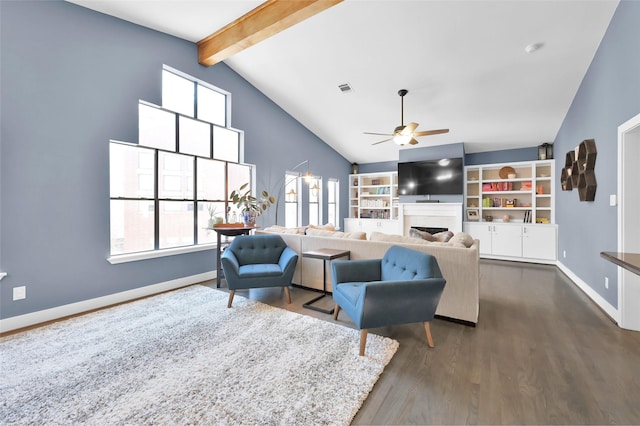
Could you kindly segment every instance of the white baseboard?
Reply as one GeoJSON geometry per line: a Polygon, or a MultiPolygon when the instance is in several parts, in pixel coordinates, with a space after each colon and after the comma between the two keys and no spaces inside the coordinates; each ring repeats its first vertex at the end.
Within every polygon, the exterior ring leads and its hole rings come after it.
{"type": "Polygon", "coordinates": [[[70,316],[116,304],[121,303],[140,298],[183,287],[216,278],[216,270],[160,283],[146,286],[122,292],[87,300],[57,307],[17,316],[0,320],[0,332],[6,332],[70,316]]]}
{"type": "Polygon", "coordinates": [[[557,261],[556,266],[571,279],[574,283],[579,288],[597,305],[619,325],[620,323],[619,310],[614,307],[574,273],[561,262],[557,261]]]}

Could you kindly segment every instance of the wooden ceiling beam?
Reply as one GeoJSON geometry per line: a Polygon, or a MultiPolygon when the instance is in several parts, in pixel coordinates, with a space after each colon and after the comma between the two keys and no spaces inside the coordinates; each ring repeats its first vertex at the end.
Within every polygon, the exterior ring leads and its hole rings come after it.
{"type": "Polygon", "coordinates": [[[237,53],[290,27],[343,1],[344,0],[268,0],[259,6],[221,29],[198,42],[198,63],[207,66],[211,66],[228,58],[237,53]]]}

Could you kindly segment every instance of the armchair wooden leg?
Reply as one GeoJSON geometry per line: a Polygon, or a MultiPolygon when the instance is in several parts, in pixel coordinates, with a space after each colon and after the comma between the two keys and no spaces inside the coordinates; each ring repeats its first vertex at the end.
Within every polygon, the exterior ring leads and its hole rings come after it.
{"type": "Polygon", "coordinates": [[[284,289],[287,303],[290,304],[291,304],[291,301],[290,290],[288,286],[285,286],[284,289]]]}
{"type": "Polygon", "coordinates": [[[368,332],[366,329],[362,329],[364,330],[361,330],[360,349],[359,355],[362,356],[364,356],[366,345],[367,336],[368,332]]]}
{"type": "Polygon", "coordinates": [[[432,336],[430,330],[430,326],[429,322],[424,322],[424,327],[428,344],[428,346],[432,348],[435,347],[432,336]]]}
{"type": "Polygon", "coordinates": [[[335,305],[333,318],[336,320],[338,319],[339,312],[340,310],[340,306],[336,303],[335,305]]]}
{"type": "Polygon", "coordinates": [[[231,308],[233,300],[235,294],[235,290],[231,290],[229,294],[228,304],[227,307],[230,308],[231,308]]]}

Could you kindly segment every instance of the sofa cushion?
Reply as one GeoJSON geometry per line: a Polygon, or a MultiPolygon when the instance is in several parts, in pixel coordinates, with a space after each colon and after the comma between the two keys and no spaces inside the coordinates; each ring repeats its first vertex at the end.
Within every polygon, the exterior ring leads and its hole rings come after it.
{"type": "Polygon", "coordinates": [[[388,242],[399,243],[422,244],[430,244],[431,242],[427,240],[421,238],[407,237],[401,235],[393,234],[387,234],[379,232],[372,232],[370,236],[370,241],[388,242]]]}
{"type": "Polygon", "coordinates": [[[289,228],[277,225],[274,225],[263,229],[263,231],[267,232],[285,234],[293,234],[304,235],[305,233],[305,228],[303,227],[299,227],[289,228]]]}
{"type": "Polygon", "coordinates": [[[311,229],[316,229],[328,231],[336,231],[335,227],[333,224],[329,223],[322,225],[313,225],[311,224],[306,227],[306,230],[311,229]]]}
{"type": "Polygon", "coordinates": [[[366,240],[366,232],[347,232],[349,233],[338,231],[328,231],[319,229],[309,228],[305,234],[311,236],[316,236],[336,238],[353,239],[362,240],[366,240]]]}

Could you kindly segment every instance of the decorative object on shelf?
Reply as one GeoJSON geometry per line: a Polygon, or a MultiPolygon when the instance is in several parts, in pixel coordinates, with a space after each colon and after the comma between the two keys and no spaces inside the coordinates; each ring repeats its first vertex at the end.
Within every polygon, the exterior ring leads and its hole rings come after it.
{"type": "Polygon", "coordinates": [[[352,163],[351,168],[351,174],[358,174],[359,172],[359,167],[358,163],[352,163]]]}
{"type": "Polygon", "coordinates": [[[504,215],[503,218],[503,222],[507,223],[510,222],[510,216],[508,215],[504,215]]]}
{"type": "Polygon", "coordinates": [[[248,181],[237,190],[233,190],[230,196],[231,202],[241,211],[243,223],[247,226],[253,226],[257,217],[265,211],[273,204],[276,202],[275,198],[265,190],[263,190],[260,197],[258,198],[251,195],[251,188],[245,191],[245,190],[249,185],[248,181]]]}
{"type": "Polygon", "coordinates": [[[479,213],[477,209],[467,209],[467,220],[472,221],[478,221],[479,219],[479,213]]]}
{"type": "Polygon", "coordinates": [[[517,175],[515,174],[517,173],[511,173],[506,176],[510,179],[515,179],[517,175]]]}
{"type": "Polygon", "coordinates": [[[562,170],[560,183],[563,190],[571,190],[574,188],[578,188],[579,197],[580,201],[594,201],[597,185],[594,171],[597,154],[596,144],[594,139],[588,139],[582,141],[575,149],[567,152],[565,159],[565,166],[562,170]]]}
{"type": "Polygon", "coordinates": [[[538,160],[548,160],[553,159],[553,144],[548,143],[544,143],[538,146],[538,160]]]}
{"type": "Polygon", "coordinates": [[[506,167],[502,167],[499,172],[499,177],[503,179],[507,179],[510,173],[511,174],[516,174],[516,172],[514,168],[509,166],[504,166],[506,167]]]}
{"type": "Polygon", "coordinates": [[[209,203],[207,207],[208,213],[209,213],[208,228],[212,228],[219,224],[223,222],[223,220],[222,216],[216,215],[216,210],[217,210],[215,205],[211,203],[209,203]]]}
{"type": "Polygon", "coordinates": [[[493,217],[490,215],[486,215],[484,218],[486,222],[491,222],[493,221],[493,217]]]}

